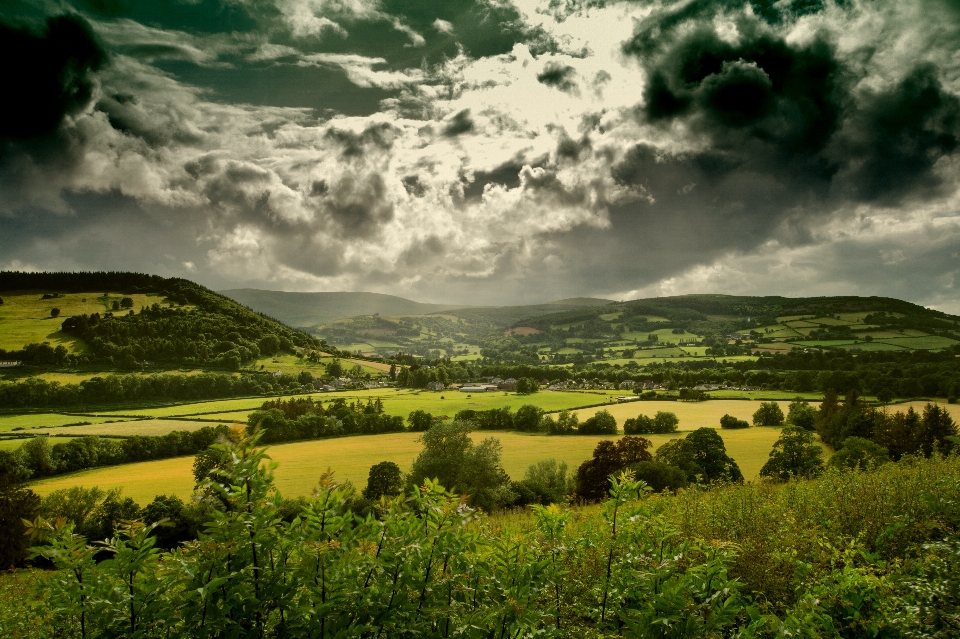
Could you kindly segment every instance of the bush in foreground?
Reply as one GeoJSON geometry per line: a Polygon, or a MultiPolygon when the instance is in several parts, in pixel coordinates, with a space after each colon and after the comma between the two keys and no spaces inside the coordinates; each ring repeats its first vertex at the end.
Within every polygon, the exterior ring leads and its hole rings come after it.
{"type": "MultiPolygon", "coordinates": [[[[222,503],[196,542],[168,555],[156,551],[153,524],[128,523],[102,546],[90,546],[69,524],[39,522],[31,529],[37,551],[59,569],[43,580],[37,610],[62,636],[113,637],[377,637],[631,637],[952,637],[960,602],[960,543],[948,533],[960,525],[960,460],[954,457],[886,464],[872,473],[827,471],[819,480],[682,490],[675,495],[649,495],[643,484],[622,473],[607,485],[609,498],[597,509],[575,512],[539,507],[521,531],[494,518],[487,526],[462,499],[429,480],[385,505],[376,516],[356,517],[347,509],[352,493],[325,474],[313,498],[302,502],[298,517],[285,522],[264,456],[251,439],[223,449],[229,465],[215,471],[204,489],[218,493],[222,503]],[[96,564],[93,554],[105,551],[111,558],[96,564]]],[[[0,609],[0,624],[10,616],[0,609]]]]}

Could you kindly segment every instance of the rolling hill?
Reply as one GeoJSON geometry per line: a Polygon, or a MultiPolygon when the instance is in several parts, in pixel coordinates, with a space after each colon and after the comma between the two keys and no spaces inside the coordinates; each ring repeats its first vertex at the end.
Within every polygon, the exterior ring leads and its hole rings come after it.
{"type": "Polygon", "coordinates": [[[315,327],[338,319],[377,314],[387,316],[412,315],[423,315],[461,307],[455,305],[422,303],[391,295],[365,292],[288,292],[245,288],[219,291],[224,295],[254,310],[268,314],[291,326],[300,327],[315,327]]]}
{"type": "Polygon", "coordinates": [[[256,311],[268,314],[291,326],[303,328],[315,328],[338,320],[362,316],[380,315],[386,317],[421,316],[444,312],[468,320],[479,321],[498,326],[505,326],[523,318],[611,304],[611,300],[592,298],[572,298],[533,305],[497,306],[477,306],[421,303],[392,295],[362,292],[321,292],[307,293],[276,291],[256,289],[233,289],[219,292],[256,311]]]}
{"type": "Polygon", "coordinates": [[[263,353],[270,355],[278,351],[292,352],[296,347],[317,348],[322,344],[313,337],[190,281],[132,273],[40,273],[0,272],[0,357],[30,364],[46,365],[67,363],[138,369],[146,365],[179,366],[200,366],[236,370],[240,364],[254,361],[263,353]]]}

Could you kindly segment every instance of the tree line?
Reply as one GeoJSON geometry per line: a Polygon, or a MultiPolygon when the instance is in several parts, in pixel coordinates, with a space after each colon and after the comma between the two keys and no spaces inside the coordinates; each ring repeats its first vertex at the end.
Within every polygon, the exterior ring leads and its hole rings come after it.
{"type": "Polygon", "coordinates": [[[0,408],[70,407],[84,407],[148,401],[199,400],[269,394],[283,391],[299,380],[291,375],[274,376],[270,374],[248,372],[238,376],[222,373],[203,373],[195,375],[160,374],[150,375],[116,374],[94,377],[75,384],[48,381],[34,376],[21,382],[0,382],[0,408]]]}

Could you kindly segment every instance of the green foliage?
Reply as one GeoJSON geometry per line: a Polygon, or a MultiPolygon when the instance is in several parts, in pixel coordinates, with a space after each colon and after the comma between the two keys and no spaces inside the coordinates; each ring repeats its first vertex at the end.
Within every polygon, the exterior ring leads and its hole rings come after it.
{"type": "Polygon", "coordinates": [[[822,449],[814,439],[814,434],[802,428],[793,426],[783,428],[781,435],[775,443],[768,459],[760,471],[760,476],[782,481],[786,481],[793,477],[802,477],[807,478],[817,476],[823,472],[824,466],[822,449]]]}
{"type": "Polygon", "coordinates": [[[575,488],[575,498],[586,501],[600,501],[607,495],[610,478],[614,475],[623,471],[630,466],[638,462],[651,461],[652,457],[649,450],[653,443],[643,437],[625,436],[616,441],[599,441],[591,459],[584,461],[577,470],[575,488]]]}
{"type": "MultiPolygon", "coordinates": [[[[260,410],[249,414],[247,420],[247,434],[262,431],[261,442],[274,443],[348,435],[399,432],[404,430],[403,418],[383,413],[383,405],[379,398],[375,402],[369,397],[366,404],[355,402],[348,403],[342,398],[337,398],[325,406],[309,397],[272,400],[264,402],[260,410]]],[[[434,418],[422,411],[415,411],[414,419],[426,419],[417,426],[428,428],[434,418]]]]}
{"type": "Polygon", "coordinates": [[[738,429],[749,428],[750,424],[744,420],[742,420],[728,414],[725,414],[720,420],[720,425],[722,429],[738,429]]]}
{"type": "Polygon", "coordinates": [[[32,520],[37,516],[41,499],[24,485],[30,475],[30,471],[17,456],[7,451],[0,451],[0,569],[11,569],[22,564],[27,555],[29,541],[24,535],[23,519],[32,520]]]}
{"type": "Polygon", "coordinates": [[[40,508],[41,516],[49,520],[63,519],[71,523],[77,533],[91,540],[102,540],[112,537],[122,522],[136,519],[140,513],[140,508],[130,497],[123,497],[120,487],[105,491],[95,487],[88,489],[78,486],[55,491],[43,498],[40,508]]]}
{"type": "Polygon", "coordinates": [[[736,462],[727,455],[725,444],[715,429],[704,427],[691,432],[685,438],[671,440],[656,450],[656,460],[680,469],[685,472],[688,480],[708,483],[720,481],[725,482],[743,482],[743,476],[736,462]]]}
{"type": "Polygon", "coordinates": [[[791,402],[786,419],[787,423],[811,431],[815,430],[815,423],[818,411],[805,400],[798,397],[791,402]]]}
{"type": "Polygon", "coordinates": [[[407,419],[410,431],[421,432],[428,430],[431,426],[433,422],[433,416],[425,411],[421,410],[415,410],[410,413],[407,419]]]}
{"type": "Polygon", "coordinates": [[[543,415],[543,411],[540,407],[530,404],[526,404],[518,408],[513,418],[513,425],[516,430],[530,432],[537,432],[540,428],[541,419],[543,415]]]}
{"type": "Polygon", "coordinates": [[[582,435],[588,434],[592,435],[617,434],[617,425],[616,420],[610,412],[606,410],[596,411],[594,416],[589,418],[578,426],[578,433],[582,435]]]}
{"type": "Polygon", "coordinates": [[[401,493],[404,487],[403,475],[399,466],[393,462],[385,461],[374,465],[370,468],[366,487],[363,492],[363,498],[372,501],[376,501],[383,497],[393,497],[401,493]]]}
{"type": "Polygon", "coordinates": [[[753,426],[781,426],[784,422],[784,415],[777,402],[763,402],[760,407],[753,415],[753,426]]]}
{"type": "Polygon", "coordinates": [[[905,455],[918,455],[929,456],[937,452],[947,452],[953,448],[952,439],[957,435],[957,426],[945,409],[933,404],[928,404],[921,415],[911,408],[904,412],[889,413],[870,407],[855,393],[849,393],[844,402],[840,404],[835,393],[827,393],[817,413],[815,427],[823,442],[838,449],[848,437],[858,437],[871,440],[887,450],[892,460],[898,460],[905,455]]]}
{"type": "Polygon", "coordinates": [[[526,377],[517,378],[516,392],[520,394],[533,394],[539,391],[539,382],[532,378],[526,377]]]}
{"type": "MultiPolygon", "coordinates": [[[[268,460],[254,439],[218,446],[228,465],[214,472],[202,489],[219,497],[198,540],[168,555],[157,552],[158,528],[138,523],[120,526],[106,544],[89,546],[69,521],[36,521],[28,528],[41,554],[58,568],[39,581],[36,616],[56,628],[57,636],[113,637],[219,636],[304,638],[309,637],[534,637],[953,637],[960,600],[960,545],[950,534],[960,523],[960,459],[936,457],[886,464],[869,473],[829,470],[818,480],[695,488],[652,496],[644,484],[624,472],[606,484],[606,499],[600,508],[568,512],[556,506],[533,508],[533,522],[510,526],[511,519],[484,521],[459,498],[428,479],[402,497],[384,501],[376,516],[358,517],[349,510],[356,496],[325,473],[314,496],[299,503],[295,517],[284,514],[289,505],[274,492],[268,460]]],[[[15,620],[23,627],[40,628],[44,624],[18,620],[0,604],[0,625],[15,620]]]]}
{"type": "Polygon", "coordinates": [[[841,448],[835,452],[829,461],[830,465],[839,468],[844,468],[868,470],[890,461],[888,453],[886,449],[873,441],[855,436],[845,438],[841,448]]]}
{"type": "Polygon", "coordinates": [[[629,435],[636,434],[664,434],[676,432],[678,430],[679,420],[675,413],[662,411],[658,411],[653,418],[640,414],[636,418],[628,419],[624,422],[624,433],[629,435]]]}
{"type": "Polygon", "coordinates": [[[567,410],[561,410],[557,416],[555,421],[551,415],[546,415],[542,417],[538,427],[539,431],[552,435],[569,435],[578,432],[580,424],[578,415],[567,410]]]}
{"type": "Polygon", "coordinates": [[[515,496],[510,489],[510,479],[500,464],[501,444],[496,438],[487,438],[478,445],[473,444],[469,434],[473,429],[471,422],[456,421],[436,424],[422,435],[419,440],[424,448],[415,460],[406,482],[410,489],[424,485],[427,480],[433,480],[443,485],[453,486],[460,492],[468,496],[470,505],[489,511],[497,510],[513,502],[515,496]]]}
{"type": "Polygon", "coordinates": [[[10,382],[0,381],[0,407],[13,408],[35,408],[49,406],[70,407],[74,406],[89,407],[123,402],[146,401],[199,400],[241,396],[262,395],[279,391],[296,379],[285,375],[275,379],[272,375],[257,373],[245,373],[239,376],[234,376],[223,373],[204,373],[196,375],[122,375],[114,374],[94,377],[75,384],[63,384],[32,377],[20,382],[10,382]]]}
{"type": "Polygon", "coordinates": [[[660,461],[640,461],[629,467],[636,479],[644,482],[654,492],[670,491],[674,492],[679,489],[688,487],[689,483],[685,472],[679,468],[660,461]]]}
{"type": "Polygon", "coordinates": [[[573,492],[574,487],[572,478],[568,476],[568,468],[565,462],[557,463],[555,459],[550,458],[529,466],[522,481],[518,482],[520,490],[527,494],[527,501],[523,502],[519,500],[514,505],[540,504],[544,505],[565,503],[569,494],[573,492]]]}

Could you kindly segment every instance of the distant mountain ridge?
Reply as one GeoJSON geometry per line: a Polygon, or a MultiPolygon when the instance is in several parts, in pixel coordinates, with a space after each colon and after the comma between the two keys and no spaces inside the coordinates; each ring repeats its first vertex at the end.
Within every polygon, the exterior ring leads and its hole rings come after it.
{"type": "Polygon", "coordinates": [[[536,305],[496,306],[479,306],[423,303],[392,295],[366,292],[287,292],[245,288],[220,291],[218,292],[256,311],[265,313],[291,326],[305,328],[318,326],[341,319],[369,315],[396,316],[425,315],[447,311],[457,311],[458,315],[468,317],[495,316],[505,324],[518,318],[581,308],[588,308],[610,304],[611,300],[591,298],[574,298],[554,301],[536,305]]]}
{"type": "Polygon", "coordinates": [[[266,313],[291,326],[300,327],[312,327],[343,318],[365,315],[421,315],[459,308],[464,305],[422,303],[387,294],[360,292],[291,292],[244,288],[220,291],[218,292],[254,310],[266,313]]]}

